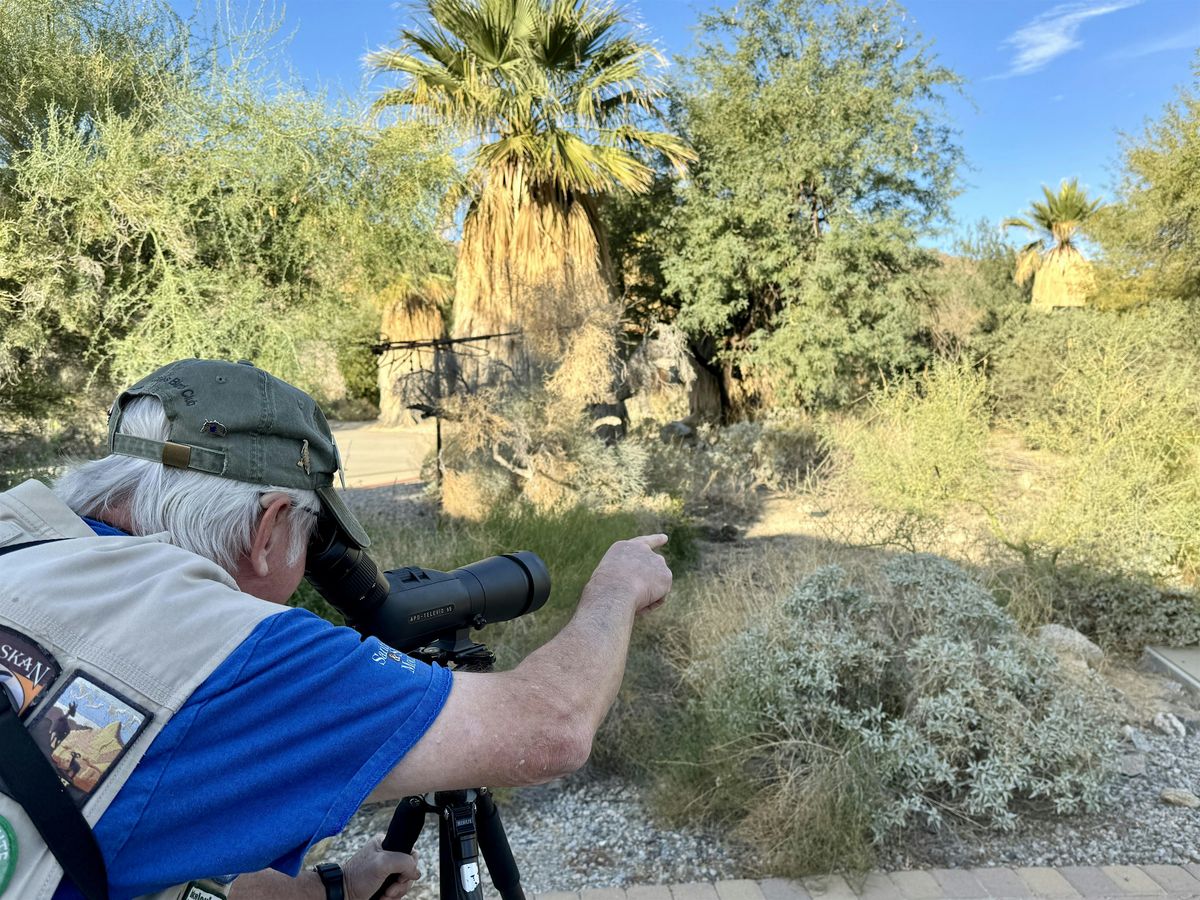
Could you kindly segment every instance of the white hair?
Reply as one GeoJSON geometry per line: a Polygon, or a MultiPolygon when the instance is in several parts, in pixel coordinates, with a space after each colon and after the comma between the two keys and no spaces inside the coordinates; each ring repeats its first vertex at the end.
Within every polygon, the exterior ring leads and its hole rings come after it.
{"type": "MultiPolygon", "coordinates": [[[[320,509],[316,492],[268,485],[258,485],[187,469],[170,467],[154,461],[111,454],[102,459],[74,464],[54,483],[54,493],[77,514],[102,520],[115,511],[122,515],[134,534],[170,533],[171,543],[208,558],[233,575],[240,560],[250,551],[253,533],[263,511],[260,500],[267,493],[282,493],[292,501],[282,520],[288,530],[287,562],[293,566],[302,556],[320,509]]],[[[160,441],[169,440],[169,423],[157,398],[135,398],[121,413],[119,432],[160,441]]]]}

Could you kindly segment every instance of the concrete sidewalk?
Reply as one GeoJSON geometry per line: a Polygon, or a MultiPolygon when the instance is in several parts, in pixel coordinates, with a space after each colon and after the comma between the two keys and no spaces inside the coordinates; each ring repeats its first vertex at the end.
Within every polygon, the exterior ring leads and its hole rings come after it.
{"type": "Polygon", "coordinates": [[[537,900],[985,900],[1001,898],[1048,900],[1121,900],[1125,898],[1200,899],[1200,866],[1131,866],[941,869],[871,874],[861,881],[837,875],[790,880],[782,879],[724,881],[665,886],[643,886],[591,889],[578,892],[551,892],[537,895],[537,900]]]}
{"type": "Polygon", "coordinates": [[[347,488],[372,488],[419,481],[421,466],[425,458],[434,452],[436,443],[435,425],[431,420],[417,425],[401,428],[379,427],[374,422],[330,423],[343,463],[347,488]]]}

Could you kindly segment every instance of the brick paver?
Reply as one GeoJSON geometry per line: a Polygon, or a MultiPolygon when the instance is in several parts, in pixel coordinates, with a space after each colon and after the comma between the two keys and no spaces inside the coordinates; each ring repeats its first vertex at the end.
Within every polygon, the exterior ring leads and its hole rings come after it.
{"type": "Polygon", "coordinates": [[[1097,866],[1070,866],[1057,869],[1083,897],[1118,897],[1124,894],[1121,888],[1105,875],[1097,866]]]}
{"type": "Polygon", "coordinates": [[[1200,882],[1184,868],[1179,866],[1159,865],[1147,865],[1140,868],[1169,893],[1200,896],[1200,882]]]}
{"type": "Polygon", "coordinates": [[[858,895],[840,874],[833,874],[820,876],[807,877],[802,880],[804,885],[814,900],[857,900],[858,895]]]}
{"type": "Polygon", "coordinates": [[[586,889],[579,892],[554,892],[537,895],[536,900],[1082,900],[1200,900],[1200,866],[1172,866],[1162,865],[1128,866],[1112,865],[1098,867],[1088,866],[1008,868],[942,869],[868,873],[865,877],[847,878],[836,874],[806,877],[800,881],[776,878],[759,881],[734,880],[662,886],[586,889]]]}
{"type": "Polygon", "coordinates": [[[1061,874],[1051,867],[1023,867],[1016,870],[1018,874],[1029,888],[1034,897],[1059,899],[1076,898],[1082,896],[1061,874]]]}
{"type": "Polygon", "coordinates": [[[811,900],[811,896],[799,881],[777,878],[773,878],[758,882],[765,900],[811,900]]]}
{"type": "Polygon", "coordinates": [[[934,900],[944,897],[941,886],[931,874],[925,871],[903,871],[889,873],[889,878],[898,888],[902,897],[906,900],[934,900]]]}
{"type": "Polygon", "coordinates": [[[714,884],[719,900],[764,900],[764,896],[757,882],[750,880],[722,880],[714,884]]]}
{"type": "Polygon", "coordinates": [[[862,900],[903,900],[903,896],[894,882],[890,879],[886,873],[878,872],[870,872],[861,883],[853,882],[851,886],[855,889],[862,900]]]}
{"type": "Polygon", "coordinates": [[[693,883],[671,886],[671,892],[674,900],[718,900],[716,891],[712,883],[693,883]]]}
{"type": "Polygon", "coordinates": [[[618,888],[597,888],[593,889],[586,889],[580,892],[581,900],[625,900],[625,893],[624,889],[618,888]]]}
{"type": "Polygon", "coordinates": [[[1113,881],[1127,893],[1140,896],[1162,896],[1167,892],[1153,879],[1137,866],[1111,865],[1101,867],[1102,871],[1113,881]]]}
{"type": "Polygon", "coordinates": [[[627,900],[673,900],[670,887],[666,885],[645,885],[641,886],[632,886],[626,889],[626,896],[627,900]]]}
{"type": "Polygon", "coordinates": [[[962,900],[975,900],[989,897],[988,892],[968,870],[962,870],[942,868],[931,869],[931,873],[941,886],[945,897],[953,897],[962,900]]]}
{"type": "Polygon", "coordinates": [[[973,868],[971,873],[991,898],[1027,898],[1032,896],[1029,888],[1013,869],[1001,867],[973,868]]]}

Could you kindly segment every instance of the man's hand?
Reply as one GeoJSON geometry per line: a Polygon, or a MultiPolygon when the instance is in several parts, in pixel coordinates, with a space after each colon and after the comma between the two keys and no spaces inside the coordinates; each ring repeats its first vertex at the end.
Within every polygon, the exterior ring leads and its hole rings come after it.
{"type": "Polygon", "coordinates": [[[628,597],[635,605],[634,609],[637,614],[642,614],[661,605],[672,586],[672,574],[664,559],[654,551],[667,543],[668,539],[663,533],[638,537],[613,544],[599,563],[584,591],[583,600],[587,602],[592,594],[599,593],[607,597],[615,595],[628,597]]]}
{"type": "Polygon", "coordinates": [[[382,849],[383,836],[379,835],[369,841],[355,853],[351,859],[343,866],[346,900],[369,900],[394,873],[399,879],[386,888],[382,896],[394,900],[407,894],[414,881],[422,877],[418,867],[418,853],[414,848],[413,855],[382,849]]]}
{"type": "MultiPolygon", "coordinates": [[[[391,875],[398,875],[399,879],[385,890],[382,896],[393,900],[403,897],[420,876],[415,849],[412,855],[384,850],[381,835],[368,842],[343,866],[344,893],[347,900],[369,900],[391,875]]],[[[272,869],[240,876],[230,887],[230,900],[324,900],[327,892],[318,875],[312,870],[302,871],[295,879],[272,869]]]]}

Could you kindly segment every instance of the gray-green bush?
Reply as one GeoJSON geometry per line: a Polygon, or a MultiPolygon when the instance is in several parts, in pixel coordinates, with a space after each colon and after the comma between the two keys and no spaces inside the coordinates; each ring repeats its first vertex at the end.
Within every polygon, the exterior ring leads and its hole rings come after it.
{"type": "Polygon", "coordinates": [[[877,584],[853,581],[838,567],[823,568],[802,581],[780,604],[714,646],[696,646],[681,675],[692,696],[689,728],[710,781],[738,786],[737,791],[709,794],[724,805],[737,795],[742,834],[766,841],[777,865],[796,870],[860,865],[869,860],[869,847],[911,824],[953,825],[966,820],[997,828],[1013,828],[1022,804],[1038,803],[1063,814],[1094,808],[1102,801],[1114,754],[1116,727],[1100,689],[1085,674],[1064,675],[1051,653],[1024,635],[984,588],[954,564],[933,556],[905,555],[884,564],[877,584]]]}

